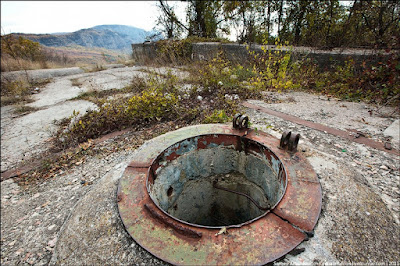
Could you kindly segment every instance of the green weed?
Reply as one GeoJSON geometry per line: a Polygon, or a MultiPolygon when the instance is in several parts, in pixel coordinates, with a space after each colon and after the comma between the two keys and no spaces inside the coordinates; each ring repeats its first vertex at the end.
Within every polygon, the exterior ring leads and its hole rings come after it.
{"type": "Polygon", "coordinates": [[[224,123],[229,121],[230,120],[228,116],[226,114],[225,110],[214,110],[212,114],[208,116],[207,115],[203,121],[205,123],[224,123]]]}

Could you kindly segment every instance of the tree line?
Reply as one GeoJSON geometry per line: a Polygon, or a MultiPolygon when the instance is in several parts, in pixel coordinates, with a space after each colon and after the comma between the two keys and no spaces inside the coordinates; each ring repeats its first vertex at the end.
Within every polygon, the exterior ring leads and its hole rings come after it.
{"type": "Polygon", "coordinates": [[[224,37],[234,29],[237,33],[237,41],[241,43],[273,43],[277,41],[298,46],[307,46],[331,48],[336,47],[349,47],[400,48],[400,1],[380,0],[360,0],[350,1],[328,0],[324,1],[302,0],[287,1],[283,0],[247,1],[221,1],[187,0],[186,19],[182,22],[176,14],[174,5],[165,0],[159,0],[158,5],[160,12],[157,22],[158,28],[168,39],[174,38],[176,39],[194,36],[211,39],[224,37]]]}

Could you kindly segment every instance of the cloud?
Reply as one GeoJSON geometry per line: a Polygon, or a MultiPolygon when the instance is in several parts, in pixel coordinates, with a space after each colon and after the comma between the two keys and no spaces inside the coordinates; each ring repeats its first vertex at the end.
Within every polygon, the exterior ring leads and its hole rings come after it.
{"type": "Polygon", "coordinates": [[[22,2],[6,1],[1,1],[1,24],[5,33],[17,32],[28,33],[40,33],[69,32],[104,24],[117,24],[133,26],[147,30],[151,30],[155,25],[155,21],[158,15],[158,11],[156,6],[156,2],[150,1],[26,1],[22,2]]]}

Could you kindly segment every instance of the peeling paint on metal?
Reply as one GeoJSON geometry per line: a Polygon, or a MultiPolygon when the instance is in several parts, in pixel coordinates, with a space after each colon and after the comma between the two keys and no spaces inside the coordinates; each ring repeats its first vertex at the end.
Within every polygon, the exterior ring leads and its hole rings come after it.
{"type": "MultiPolygon", "coordinates": [[[[227,235],[214,236],[220,230],[196,227],[184,224],[182,225],[202,233],[202,238],[194,239],[181,234],[153,217],[144,208],[144,204],[154,204],[147,193],[146,180],[151,172],[141,168],[127,168],[120,180],[118,194],[121,199],[118,203],[119,212],[126,229],[136,242],[152,254],[165,261],[174,264],[189,265],[248,264],[265,264],[273,261],[289,252],[305,239],[306,235],[297,229],[308,231],[314,227],[319,215],[321,207],[321,187],[312,168],[300,154],[299,159],[293,162],[290,155],[278,149],[279,141],[273,137],[259,131],[255,134],[251,129],[244,138],[256,141],[268,147],[283,161],[287,171],[287,192],[273,211],[262,218],[238,228],[230,228],[227,235]]],[[[147,162],[149,166],[160,153],[167,147],[185,139],[205,134],[231,134],[242,138],[245,132],[234,129],[226,125],[198,125],[168,133],[149,142],[140,148],[134,163],[147,162]]],[[[282,186],[282,174],[278,174],[279,186],[282,186]]],[[[197,143],[205,149],[205,139],[197,143]]],[[[273,166],[275,171],[280,169],[273,166]]]]}

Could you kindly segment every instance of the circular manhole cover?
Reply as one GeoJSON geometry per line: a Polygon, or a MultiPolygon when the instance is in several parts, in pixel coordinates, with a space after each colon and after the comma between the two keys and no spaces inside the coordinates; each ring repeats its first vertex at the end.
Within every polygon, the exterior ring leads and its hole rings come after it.
{"type": "Polygon", "coordinates": [[[233,129],[225,125],[201,125],[184,128],[161,136],[142,146],[137,153],[137,158],[129,165],[120,181],[118,192],[118,205],[121,218],[129,234],[144,248],[157,257],[173,264],[265,264],[282,256],[294,248],[306,238],[306,233],[312,231],[317,221],[321,207],[321,187],[312,168],[301,155],[288,153],[277,148],[280,141],[262,132],[233,129]]]}

